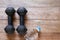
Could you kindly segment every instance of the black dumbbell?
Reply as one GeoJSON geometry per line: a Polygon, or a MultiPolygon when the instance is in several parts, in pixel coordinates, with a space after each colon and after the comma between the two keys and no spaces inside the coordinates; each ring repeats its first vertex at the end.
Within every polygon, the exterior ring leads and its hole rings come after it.
{"type": "Polygon", "coordinates": [[[27,30],[27,29],[24,24],[24,18],[27,12],[27,10],[23,7],[19,7],[21,8],[18,8],[17,12],[20,17],[20,24],[17,29],[16,29],[19,34],[24,35],[26,34],[27,30]]]}
{"type": "Polygon", "coordinates": [[[12,7],[8,7],[5,11],[5,12],[8,16],[8,24],[4,29],[6,33],[10,34],[14,33],[15,29],[13,25],[13,19],[12,21],[13,17],[14,13],[15,13],[15,9],[12,7]]]}

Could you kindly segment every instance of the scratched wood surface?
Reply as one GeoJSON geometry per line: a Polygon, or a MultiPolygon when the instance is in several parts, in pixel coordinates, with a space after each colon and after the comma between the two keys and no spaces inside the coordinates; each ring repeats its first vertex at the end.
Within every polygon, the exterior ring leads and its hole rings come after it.
{"type": "MultiPolygon", "coordinates": [[[[8,22],[7,22],[7,15],[5,14],[5,10],[8,6],[13,6],[17,10],[19,7],[22,7],[22,6],[25,7],[28,10],[28,13],[26,14],[26,17],[25,17],[25,23],[28,30],[28,33],[26,35],[29,33],[31,33],[31,32],[33,29],[36,28],[37,26],[40,26],[41,27],[41,32],[40,33],[38,33],[38,35],[35,35],[35,37],[32,38],[37,38],[35,40],[60,40],[60,0],[0,0],[0,40],[24,40],[24,38],[23,37],[18,35],[18,33],[15,31],[15,34],[12,34],[12,35],[8,35],[5,33],[4,29],[6,26],[8,22]],[[39,36],[38,35],[39,35],[39,36]],[[38,36],[38,37],[37,36],[38,36]]],[[[19,17],[17,13],[16,12],[14,17],[15,20],[14,20],[14,27],[17,28],[17,26],[19,25],[19,17]]],[[[33,39],[32,39],[33,40],[33,39]]]]}

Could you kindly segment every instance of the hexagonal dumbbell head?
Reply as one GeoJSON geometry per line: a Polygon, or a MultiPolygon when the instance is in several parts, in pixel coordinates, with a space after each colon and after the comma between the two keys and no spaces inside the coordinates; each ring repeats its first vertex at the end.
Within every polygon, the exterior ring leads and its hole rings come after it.
{"type": "Polygon", "coordinates": [[[10,34],[14,33],[15,29],[12,25],[7,25],[4,30],[5,30],[6,33],[10,34]]]}
{"type": "Polygon", "coordinates": [[[5,13],[9,16],[13,16],[15,12],[15,9],[12,7],[8,7],[5,11],[5,13]]]}
{"type": "Polygon", "coordinates": [[[21,8],[18,8],[17,12],[18,14],[23,16],[26,15],[27,11],[24,7],[19,7],[21,8]]]}
{"type": "Polygon", "coordinates": [[[26,34],[27,28],[23,25],[19,25],[17,29],[16,29],[19,34],[24,35],[26,34]]]}

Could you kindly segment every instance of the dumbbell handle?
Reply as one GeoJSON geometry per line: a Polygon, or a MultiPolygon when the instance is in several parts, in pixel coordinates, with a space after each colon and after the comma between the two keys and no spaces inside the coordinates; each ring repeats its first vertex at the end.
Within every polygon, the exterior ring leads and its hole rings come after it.
{"type": "Polygon", "coordinates": [[[8,25],[13,25],[12,21],[13,23],[12,19],[12,16],[8,16],[8,25]]]}
{"type": "Polygon", "coordinates": [[[24,16],[20,16],[20,25],[24,25],[24,16]]]}

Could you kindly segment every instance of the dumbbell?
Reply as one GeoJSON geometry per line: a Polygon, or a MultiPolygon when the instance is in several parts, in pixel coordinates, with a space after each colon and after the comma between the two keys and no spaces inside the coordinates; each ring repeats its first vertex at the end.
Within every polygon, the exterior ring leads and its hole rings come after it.
{"type": "Polygon", "coordinates": [[[27,29],[24,23],[26,23],[24,21],[26,20],[24,18],[27,12],[27,10],[23,7],[21,7],[17,9],[17,12],[20,17],[20,25],[16,28],[18,29],[16,29],[19,34],[24,35],[26,34],[27,30],[27,29]]]}
{"type": "Polygon", "coordinates": [[[8,7],[5,11],[5,12],[8,16],[8,24],[4,29],[6,33],[10,34],[14,33],[15,29],[13,25],[13,19],[12,21],[13,17],[14,13],[15,13],[15,9],[12,7],[8,7]]]}

